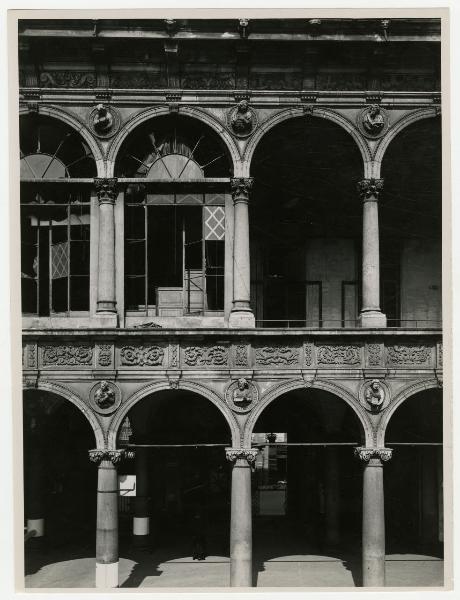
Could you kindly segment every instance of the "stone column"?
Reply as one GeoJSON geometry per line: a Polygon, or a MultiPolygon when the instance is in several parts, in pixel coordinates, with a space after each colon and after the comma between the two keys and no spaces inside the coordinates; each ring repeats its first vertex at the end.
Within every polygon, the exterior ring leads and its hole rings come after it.
{"type": "Polygon", "coordinates": [[[362,271],[362,305],[360,317],[361,327],[386,327],[386,318],[380,308],[380,268],[379,245],[378,198],[383,188],[383,179],[364,179],[358,183],[358,191],[363,202],[362,271]]]}
{"type": "Polygon", "coordinates": [[[231,178],[231,184],[234,206],[234,234],[233,257],[233,305],[229,321],[230,327],[242,328],[255,326],[254,316],[250,307],[250,271],[249,226],[249,214],[248,209],[249,193],[253,183],[253,178],[231,178]]]}
{"type": "Polygon", "coordinates": [[[340,493],[338,459],[338,451],[337,447],[331,446],[325,447],[325,540],[327,546],[334,546],[338,544],[339,540],[339,509],[340,493]]]}
{"type": "Polygon", "coordinates": [[[116,313],[115,272],[115,231],[114,208],[116,196],[116,192],[117,178],[107,179],[96,178],[94,181],[98,196],[99,204],[99,234],[98,257],[98,275],[97,308],[97,313],[116,313]]]}
{"type": "Polygon", "coordinates": [[[258,451],[257,449],[231,448],[226,448],[227,459],[232,462],[231,509],[230,538],[230,587],[252,587],[252,515],[251,492],[251,464],[255,462],[258,451]]]}
{"type": "Polygon", "coordinates": [[[136,495],[134,501],[133,536],[133,542],[138,546],[147,546],[150,530],[150,496],[149,463],[149,448],[138,447],[136,450],[135,464],[136,480],[136,495]]]}
{"type": "Polygon", "coordinates": [[[383,463],[387,461],[392,457],[392,450],[387,448],[367,448],[361,447],[355,449],[355,454],[364,462],[363,479],[363,514],[362,537],[362,563],[363,587],[383,587],[385,583],[385,533],[384,510],[383,463]]]}
{"type": "Polygon", "coordinates": [[[125,455],[129,457],[133,453],[127,453],[123,450],[101,450],[97,449],[88,451],[90,460],[98,464],[97,513],[96,546],[96,588],[118,588],[118,502],[119,492],[117,468],[116,466],[125,455]]]}

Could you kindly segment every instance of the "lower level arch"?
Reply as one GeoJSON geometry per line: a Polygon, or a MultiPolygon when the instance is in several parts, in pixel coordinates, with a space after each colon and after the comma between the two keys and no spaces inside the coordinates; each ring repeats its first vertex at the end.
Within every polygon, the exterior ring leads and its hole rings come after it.
{"type": "Polygon", "coordinates": [[[359,420],[362,427],[366,445],[373,445],[373,433],[371,424],[364,410],[359,406],[350,392],[337,384],[331,382],[320,380],[316,380],[310,385],[306,385],[305,380],[292,380],[282,383],[271,388],[263,395],[260,402],[250,415],[245,425],[243,439],[243,447],[251,447],[251,436],[257,420],[267,406],[281,396],[291,391],[305,389],[319,389],[330,393],[342,399],[348,404],[359,420]]]}
{"type": "MultiPolygon", "coordinates": [[[[193,392],[207,399],[216,406],[223,415],[231,432],[232,445],[236,447],[240,447],[240,430],[237,422],[232,413],[218,393],[199,383],[180,380],[177,390],[193,392]]],[[[118,431],[124,419],[132,407],[146,397],[157,392],[171,389],[170,385],[168,381],[160,381],[145,386],[130,396],[113,418],[110,424],[108,434],[108,449],[116,449],[118,431]]]]}

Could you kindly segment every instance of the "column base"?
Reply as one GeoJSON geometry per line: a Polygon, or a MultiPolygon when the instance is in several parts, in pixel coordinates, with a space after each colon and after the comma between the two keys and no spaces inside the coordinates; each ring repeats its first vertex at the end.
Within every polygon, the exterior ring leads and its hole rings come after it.
{"type": "Polygon", "coordinates": [[[359,323],[361,328],[384,328],[387,326],[387,322],[386,315],[381,312],[377,310],[370,310],[361,312],[359,319],[359,323]]]}
{"type": "Polygon", "coordinates": [[[96,588],[117,588],[119,584],[118,583],[118,561],[114,563],[104,564],[96,563],[96,588]]]}
{"type": "Polygon", "coordinates": [[[245,311],[235,310],[230,313],[229,322],[229,328],[255,328],[255,319],[254,314],[250,311],[245,311]]]}
{"type": "Polygon", "coordinates": [[[110,312],[97,311],[96,314],[95,324],[97,327],[110,328],[116,328],[118,325],[118,316],[116,313],[110,312]]]}
{"type": "Polygon", "coordinates": [[[39,519],[27,519],[27,533],[35,532],[32,537],[36,538],[43,537],[45,530],[45,521],[43,517],[39,519]]]}

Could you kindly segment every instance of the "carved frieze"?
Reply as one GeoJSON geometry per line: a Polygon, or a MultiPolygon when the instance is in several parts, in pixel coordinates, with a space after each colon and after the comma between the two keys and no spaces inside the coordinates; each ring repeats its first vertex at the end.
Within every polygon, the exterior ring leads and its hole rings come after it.
{"type": "Polygon", "coordinates": [[[51,366],[90,366],[93,361],[93,348],[88,345],[48,345],[50,346],[43,346],[42,363],[44,367],[51,366]]]}
{"type": "Polygon", "coordinates": [[[428,346],[413,344],[387,346],[387,362],[388,366],[429,366],[431,359],[432,349],[428,346]]]}
{"type": "Polygon", "coordinates": [[[98,352],[98,366],[107,367],[111,365],[112,361],[112,346],[108,344],[99,345],[98,352]]]}
{"type": "Polygon", "coordinates": [[[317,361],[318,365],[343,366],[355,366],[361,364],[361,349],[359,345],[322,345],[317,347],[317,361]]]}
{"type": "Polygon", "coordinates": [[[441,343],[439,343],[437,347],[437,367],[439,368],[443,368],[443,344],[441,343]]]}
{"type": "Polygon", "coordinates": [[[122,366],[162,366],[164,361],[165,351],[164,347],[157,345],[140,345],[138,346],[131,345],[127,346],[123,346],[120,351],[120,362],[122,366]]]}
{"type": "Polygon", "coordinates": [[[218,345],[214,346],[188,346],[183,349],[183,361],[186,366],[228,366],[228,350],[227,346],[218,345]]]}
{"type": "Polygon", "coordinates": [[[233,411],[240,413],[245,413],[253,409],[256,404],[258,403],[259,395],[257,386],[253,383],[244,378],[239,378],[238,380],[231,383],[228,387],[225,394],[226,402],[233,411]]]}
{"type": "Polygon", "coordinates": [[[257,347],[255,350],[255,356],[256,364],[266,366],[284,366],[295,365],[299,363],[299,348],[287,346],[277,344],[277,345],[257,347]]]}
{"type": "Polygon", "coordinates": [[[40,74],[40,87],[56,87],[75,88],[94,87],[96,84],[96,76],[94,72],[82,71],[58,70],[54,71],[45,71],[40,74]]]}

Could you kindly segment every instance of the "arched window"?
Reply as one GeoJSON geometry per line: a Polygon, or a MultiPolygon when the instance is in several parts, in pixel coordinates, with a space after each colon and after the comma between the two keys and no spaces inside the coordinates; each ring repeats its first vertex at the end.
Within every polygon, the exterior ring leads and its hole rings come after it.
{"type": "Polygon", "coordinates": [[[140,126],[128,136],[120,150],[115,170],[117,177],[128,179],[125,195],[125,305],[127,310],[148,315],[169,316],[215,313],[224,310],[225,201],[231,173],[231,164],[226,147],[214,131],[199,121],[179,115],[169,115],[153,119],[140,126]]]}
{"type": "Polygon", "coordinates": [[[80,135],[70,127],[60,121],[36,114],[29,114],[20,119],[21,239],[22,250],[21,256],[22,304],[23,313],[44,316],[89,310],[90,198],[90,184],[96,173],[96,165],[91,151],[80,135]]]}

